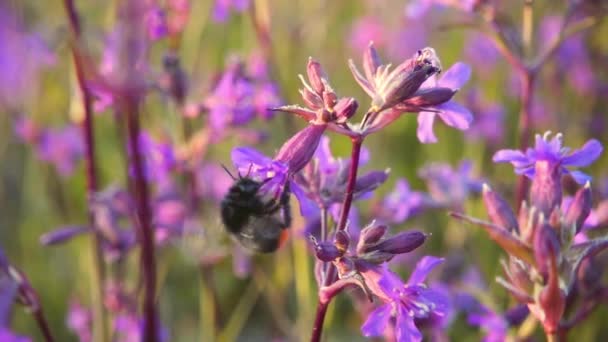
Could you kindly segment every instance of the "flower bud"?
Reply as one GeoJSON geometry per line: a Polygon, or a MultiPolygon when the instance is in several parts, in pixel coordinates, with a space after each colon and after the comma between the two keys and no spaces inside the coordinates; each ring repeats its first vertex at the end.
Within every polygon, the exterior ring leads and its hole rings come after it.
{"type": "Polygon", "coordinates": [[[302,98],[308,107],[315,109],[319,109],[323,108],[323,102],[319,95],[316,94],[311,91],[308,88],[304,88],[299,90],[302,98]]]}
{"type": "Polygon", "coordinates": [[[430,88],[422,89],[418,90],[414,95],[406,100],[407,107],[426,107],[435,106],[446,102],[450,100],[456,93],[456,91],[449,88],[441,87],[430,88]]]}
{"type": "Polygon", "coordinates": [[[519,233],[519,227],[514,212],[505,200],[496,192],[491,189],[485,182],[482,189],[484,204],[486,208],[488,215],[493,223],[510,231],[514,231],[519,233]]]}
{"type": "Polygon", "coordinates": [[[366,193],[372,191],[382,184],[386,181],[390,172],[390,169],[383,171],[373,171],[366,174],[362,176],[357,178],[354,190],[356,194],[366,193]]]}
{"type": "Polygon", "coordinates": [[[320,260],[325,262],[329,262],[334,260],[342,256],[344,254],[333,244],[325,241],[319,242],[313,237],[311,235],[310,239],[313,245],[316,257],[320,260]]]}
{"type": "Polygon", "coordinates": [[[553,229],[546,223],[542,222],[536,227],[534,239],[533,243],[534,247],[534,255],[538,271],[546,281],[549,271],[549,265],[552,263],[556,263],[560,252],[560,243],[557,235],[553,229]]]}
{"type": "Polygon", "coordinates": [[[565,310],[566,300],[565,294],[559,286],[559,274],[558,276],[556,261],[552,259],[549,275],[549,280],[547,286],[541,290],[538,300],[538,303],[544,312],[544,319],[541,321],[546,332],[551,333],[555,333],[557,330],[560,322],[565,310]]]}
{"type": "Polygon", "coordinates": [[[370,249],[375,250],[382,252],[393,254],[399,254],[411,252],[423,244],[426,239],[426,234],[419,231],[409,231],[405,232],[402,232],[396,235],[386,239],[377,244],[370,249]]]}
{"type": "Polygon", "coordinates": [[[358,109],[358,105],[357,101],[353,98],[341,98],[337,103],[334,108],[337,123],[344,123],[354,115],[358,109]]]}
{"type": "Polygon", "coordinates": [[[531,204],[547,217],[549,217],[552,210],[556,207],[561,205],[562,197],[562,192],[561,179],[562,173],[560,164],[556,163],[551,163],[545,160],[538,160],[535,165],[535,172],[530,191],[530,198],[531,204]]]}
{"type": "Polygon", "coordinates": [[[45,234],[40,237],[40,243],[45,246],[59,244],[67,241],[71,239],[75,236],[81,234],[91,231],[91,229],[87,227],[81,226],[67,226],[55,230],[45,234]]]}
{"type": "Polygon", "coordinates": [[[334,240],[334,244],[335,246],[340,252],[345,253],[350,243],[350,239],[349,235],[346,231],[342,230],[335,232],[334,240]]]}
{"type": "Polygon", "coordinates": [[[372,107],[378,108],[378,112],[391,107],[401,102],[416,92],[425,81],[437,71],[435,68],[428,64],[424,64],[420,68],[416,69],[409,73],[403,72],[395,73],[395,70],[389,75],[390,79],[385,81],[387,85],[379,95],[372,102],[372,107]]]}
{"type": "Polygon", "coordinates": [[[384,236],[388,229],[387,225],[381,225],[371,224],[363,229],[361,232],[357,249],[359,250],[359,246],[365,246],[375,244],[384,236]]]}
{"type": "Polygon", "coordinates": [[[313,90],[319,94],[322,94],[325,89],[325,85],[324,84],[323,79],[326,78],[325,74],[319,62],[316,61],[311,58],[310,57],[307,66],[307,75],[313,89],[313,90]]]}
{"type": "Polygon", "coordinates": [[[311,159],[327,126],[325,125],[319,125],[311,124],[296,134],[284,144],[276,155],[275,160],[287,164],[289,169],[289,173],[294,174],[300,171],[311,159]]]}
{"type": "Polygon", "coordinates": [[[324,106],[326,108],[334,108],[334,107],[338,101],[336,93],[330,89],[325,91],[324,91],[322,95],[324,106]]]}
{"type": "Polygon", "coordinates": [[[565,229],[573,229],[574,232],[573,236],[581,230],[584,222],[590,213],[592,204],[592,196],[589,182],[588,181],[582,189],[578,190],[564,217],[563,223],[565,229]]]}

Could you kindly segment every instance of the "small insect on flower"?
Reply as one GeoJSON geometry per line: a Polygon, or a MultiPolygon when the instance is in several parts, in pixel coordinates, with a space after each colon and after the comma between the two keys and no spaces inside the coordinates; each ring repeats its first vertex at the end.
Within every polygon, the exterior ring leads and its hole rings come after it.
{"type": "Polygon", "coordinates": [[[268,253],[276,251],[287,237],[287,229],[291,224],[291,215],[289,202],[290,194],[289,183],[288,181],[279,194],[269,198],[260,190],[271,178],[260,181],[255,180],[248,175],[235,177],[226,169],[235,182],[230,188],[221,203],[221,212],[222,220],[228,232],[246,248],[255,252],[268,253]]]}

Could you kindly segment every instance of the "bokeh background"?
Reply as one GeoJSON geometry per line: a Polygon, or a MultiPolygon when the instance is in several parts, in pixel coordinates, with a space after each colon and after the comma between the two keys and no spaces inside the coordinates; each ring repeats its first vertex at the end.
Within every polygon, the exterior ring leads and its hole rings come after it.
{"type": "MultiPolygon", "coordinates": [[[[350,57],[360,64],[362,51],[372,39],[384,60],[398,63],[426,45],[434,47],[446,69],[458,60],[470,64],[473,71],[471,79],[455,97],[472,111],[476,120],[470,130],[462,132],[439,124],[435,128],[439,143],[422,145],[416,138],[416,115],[405,115],[380,133],[372,135],[364,142],[371,155],[366,170],[391,168],[391,177],[375,194],[378,199],[392,190],[397,178],[405,178],[416,191],[430,192],[418,171],[430,162],[442,162],[456,167],[465,159],[472,161],[472,178],[486,180],[512,200],[516,179],[511,166],[491,163],[492,154],[502,148],[516,148],[519,105],[518,81],[513,70],[488,39],[470,26],[474,15],[452,5],[438,5],[418,14],[408,1],[251,0],[245,11],[232,10],[222,22],[213,17],[214,1],[190,1],[180,42],[166,37],[150,43],[150,78],[163,72],[163,55],[175,50],[188,77],[187,103],[203,103],[230,59],[237,55],[245,61],[270,52],[270,77],[276,83],[283,103],[300,103],[298,74],[304,73],[309,55],[321,62],[338,94],[358,98],[362,114],[370,100],[354,81],[346,63],[350,57]],[[266,25],[271,41],[264,43],[255,25],[266,25]]],[[[36,38],[28,48],[17,49],[8,36],[0,45],[0,92],[3,104],[0,128],[0,244],[13,264],[25,272],[38,292],[50,325],[59,342],[78,340],[65,324],[70,302],[76,299],[85,306],[89,304],[91,263],[88,238],[84,235],[57,246],[41,246],[40,236],[65,225],[86,225],[87,217],[84,164],[78,156],[74,170],[63,176],[51,163],[38,159],[35,149],[14,131],[17,123],[25,117],[41,127],[63,127],[81,118],[69,41],[69,31],[64,8],[56,2],[4,0],[2,18],[16,18],[22,30],[36,38]]],[[[240,340],[308,339],[316,305],[316,285],[313,274],[313,258],[301,233],[304,223],[296,211],[290,242],[275,254],[255,257],[247,274],[235,274],[231,252],[202,267],[199,262],[208,247],[200,236],[177,238],[158,250],[160,319],[174,341],[198,341],[202,311],[209,310],[207,278],[215,289],[221,336],[229,340],[240,335],[240,340]]],[[[606,145],[608,86],[608,23],[601,21],[571,39],[544,67],[537,84],[532,117],[534,133],[563,132],[566,146],[579,147],[592,136],[606,145]]],[[[448,218],[448,208],[429,210],[390,228],[394,231],[417,228],[433,234],[415,254],[443,256],[449,259],[433,279],[458,278],[475,268],[485,284],[484,291],[469,289],[488,305],[502,312],[511,303],[507,294],[493,279],[501,273],[498,261],[504,255],[479,228],[448,218]]],[[[126,185],[124,147],[117,134],[115,115],[108,109],[94,115],[100,188],[126,185]]],[[[180,114],[161,92],[151,91],[146,97],[141,116],[142,126],[153,136],[176,147],[184,144],[180,114]]],[[[85,29],[84,40],[97,59],[101,57],[104,38],[113,28],[118,1],[75,1],[85,29]]],[[[327,341],[364,340],[358,329],[363,321],[347,295],[342,295],[331,305],[324,334],[327,341]]],[[[279,112],[270,120],[255,120],[246,126],[264,132],[268,138],[254,146],[271,156],[304,122],[279,112]]],[[[570,1],[535,1],[531,51],[542,51],[554,30],[551,22],[564,13],[570,1]]],[[[605,320],[608,311],[605,305],[570,335],[580,341],[605,340],[608,336],[605,320]]],[[[204,159],[210,163],[230,165],[230,149],[247,143],[238,135],[230,135],[210,147],[204,159]]],[[[217,204],[211,201],[196,217],[204,229],[217,232],[219,245],[228,246],[232,243],[222,232],[217,204]]],[[[466,316],[457,315],[447,334],[454,341],[477,341],[484,333],[467,323],[466,316]]],[[[595,177],[596,203],[608,192],[607,154],[586,170],[595,177]]],[[[18,306],[13,309],[13,331],[41,340],[31,317],[18,306]]],[[[506,1],[499,5],[515,35],[520,35],[522,1],[506,1]]],[[[486,217],[479,197],[472,193],[453,204],[472,216],[486,217]]],[[[126,285],[136,287],[138,276],[138,249],[131,250],[124,267],[126,285]]],[[[348,157],[350,144],[347,138],[329,134],[334,155],[348,157]]],[[[396,265],[395,270],[407,277],[417,257],[412,255],[396,265]]],[[[358,202],[362,226],[375,199],[358,202]]],[[[203,114],[191,121],[194,131],[204,127],[203,114]]],[[[466,282],[455,281],[455,288],[467,290],[466,282]]],[[[202,183],[209,184],[221,181],[209,176],[202,183]]],[[[172,0],[158,2],[167,9],[172,0]]]]}

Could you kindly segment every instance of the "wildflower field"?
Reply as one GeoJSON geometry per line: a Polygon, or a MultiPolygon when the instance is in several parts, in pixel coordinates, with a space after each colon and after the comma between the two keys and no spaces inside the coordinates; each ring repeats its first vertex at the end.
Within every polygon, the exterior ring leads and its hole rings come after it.
{"type": "Polygon", "coordinates": [[[608,158],[603,150],[608,140],[608,3],[603,0],[377,0],[339,1],[317,0],[64,0],[58,1],[0,0],[0,342],[53,341],[395,341],[608,341],[608,158]]]}

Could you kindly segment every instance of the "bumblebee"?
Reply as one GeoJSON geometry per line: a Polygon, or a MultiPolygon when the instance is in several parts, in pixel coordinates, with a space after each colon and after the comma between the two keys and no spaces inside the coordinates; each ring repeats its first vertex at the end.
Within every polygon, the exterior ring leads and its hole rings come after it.
{"type": "Polygon", "coordinates": [[[271,179],[257,181],[247,176],[240,176],[237,178],[230,176],[236,181],[229,189],[221,203],[221,217],[226,230],[244,247],[249,250],[260,253],[268,253],[276,251],[287,237],[287,229],[291,224],[291,214],[289,202],[290,194],[289,183],[288,181],[278,199],[265,200],[260,193],[261,187],[271,179]]]}

